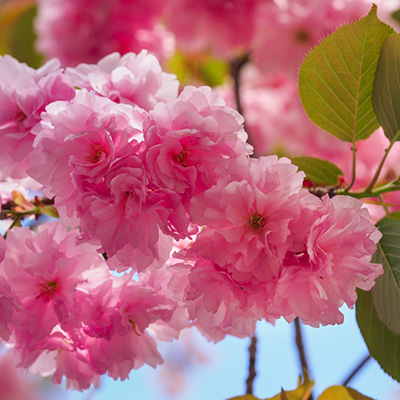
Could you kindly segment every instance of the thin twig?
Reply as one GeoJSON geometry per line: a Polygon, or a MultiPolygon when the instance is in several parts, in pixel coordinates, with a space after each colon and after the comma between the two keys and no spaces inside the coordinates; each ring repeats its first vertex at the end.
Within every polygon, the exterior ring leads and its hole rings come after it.
{"type": "Polygon", "coordinates": [[[371,355],[368,354],[356,367],[343,382],[343,386],[347,386],[349,383],[354,377],[364,366],[371,358],[371,355]]]}
{"type": "MultiPolygon", "coordinates": [[[[300,360],[303,374],[304,376],[304,371],[308,371],[306,372],[309,373],[309,370],[305,351],[302,334],[300,322],[299,318],[296,318],[294,322],[295,322],[296,339],[296,345],[297,347],[300,360]]],[[[313,400],[312,394],[311,396],[310,394],[309,400],[313,400]]]]}
{"type": "MultiPolygon", "coordinates": [[[[248,53],[243,55],[232,60],[230,64],[230,74],[233,80],[234,84],[234,92],[236,104],[236,108],[239,113],[243,116],[243,109],[241,101],[240,88],[240,74],[242,69],[246,64],[249,60],[250,57],[248,53]]],[[[250,135],[245,122],[244,123],[244,128],[247,133],[248,137],[247,142],[251,145],[250,135]]]]}
{"type": "Polygon", "coordinates": [[[256,371],[255,364],[256,360],[257,342],[257,337],[254,335],[251,339],[251,341],[248,349],[249,353],[249,373],[248,377],[246,381],[246,394],[253,394],[253,383],[256,376],[256,371]]]}

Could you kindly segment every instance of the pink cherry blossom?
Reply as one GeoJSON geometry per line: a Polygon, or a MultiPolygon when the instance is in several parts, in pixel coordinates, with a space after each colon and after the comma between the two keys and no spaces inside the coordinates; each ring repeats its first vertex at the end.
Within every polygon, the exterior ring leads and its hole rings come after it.
{"type": "MultiPolygon", "coordinates": [[[[258,307],[254,307],[254,294],[244,289],[245,284],[233,280],[231,274],[208,259],[199,257],[193,265],[187,264],[176,264],[172,267],[175,272],[171,279],[169,285],[177,300],[181,301],[188,311],[190,319],[194,321],[194,324],[207,339],[216,342],[222,340],[227,334],[238,337],[246,337],[254,334],[256,321],[264,318],[258,307]]],[[[258,297],[263,297],[260,291],[258,297]]]]}
{"type": "Polygon", "coordinates": [[[370,290],[374,284],[375,279],[384,272],[381,265],[371,263],[371,258],[376,249],[376,244],[382,236],[375,226],[370,223],[367,209],[362,206],[362,202],[347,196],[337,196],[331,199],[324,195],[320,207],[316,209],[314,221],[310,224],[303,251],[288,251],[283,264],[282,272],[277,282],[275,299],[270,311],[282,314],[289,322],[297,316],[305,323],[314,326],[342,323],[344,318],[339,309],[345,302],[351,308],[357,299],[356,288],[370,290]]]}
{"type": "Polygon", "coordinates": [[[154,108],[157,103],[175,99],[178,93],[179,83],[174,75],[163,72],[157,59],[152,55],[143,50],[139,54],[129,53],[121,57],[118,53],[114,53],[107,56],[102,59],[95,65],[85,64],[81,64],[74,68],[68,68],[66,72],[76,86],[89,90],[93,90],[98,94],[102,96],[107,97],[117,103],[123,103],[138,106],[148,111],[154,108]]]}
{"type": "Polygon", "coordinates": [[[78,247],[75,243],[78,232],[73,230],[69,232],[59,223],[42,225],[37,235],[27,228],[15,228],[8,232],[7,239],[7,249],[4,260],[0,265],[0,276],[6,279],[17,300],[22,304],[24,311],[14,316],[21,323],[14,331],[15,339],[19,345],[30,344],[41,340],[51,333],[54,327],[61,323],[64,327],[73,326],[79,326],[82,317],[78,315],[77,303],[80,297],[91,296],[85,292],[79,291],[78,286],[84,282],[84,271],[93,268],[107,268],[104,262],[97,254],[92,246],[87,245],[78,247]]]}
{"type": "Polygon", "coordinates": [[[139,271],[150,266],[159,267],[168,259],[172,244],[172,239],[165,235],[169,235],[178,238],[190,235],[187,230],[189,222],[179,196],[170,190],[154,188],[151,184],[151,179],[138,156],[133,155],[116,162],[104,178],[103,186],[104,192],[88,191],[80,195],[80,207],[78,211],[85,239],[98,239],[102,246],[102,250],[110,257],[109,265],[120,272],[134,266],[139,271]]]}
{"type": "Polygon", "coordinates": [[[25,178],[28,165],[28,156],[31,150],[34,139],[32,129],[40,120],[41,113],[49,103],[58,100],[69,100],[74,96],[75,92],[68,78],[63,75],[58,61],[52,60],[37,70],[31,68],[10,56],[0,57],[0,106],[2,110],[0,117],[0,180],[8,177],[17,178],[25,178]]]}
{"type": "Polygon", "coordinates": [[[202,192],[217,182],[220,177],[226,175],[230,161],[244,154],[249,154],[251,150],[245,143],[247,136],[243,128],[243,118],[234,110],[226,106],[223,99],[209,88],[205,87],[197,88],[187,86],[176,100],[158,104],[150,113],[154,121],[145,128],[145,140],[147,145],[146,164],[156,185],[170,189],[181,195],[184,203],[188,202],[192,195],[202,192]]]}
{"type": "Polygon", "coordinates": [[[286,0],[265,2],[257,10],[256,34],[252,45],[256,64],[265,73],[281,73],[286,74],[290,77],[295,77],[301,63],[308,51],[322,39],[342,24],[349,23],[366,15],[371,7],[371,3],[364,0],[337,1],[325,0],[286,0]]]}
{"type": "Polygon", "coordinates": [[[232,1],[222,0],[218,1],[212,0],[199,0],[194,2],[189,0],[171,0],[167,9],[168,27],[176,36],[177,41],[177,45],[187,52],[202,51],[205,49],[211,49],[216,55],[224,57],[231,57],[237,52],[241,50],[247,50],[251,42],[254,32],[254,24],[258,5],[269,1],[267,0],[236,0],[232,1]]]}
{"type": "Polygon", "coordinates": [[[44,194],[50,198],[56,196],[56,207],[66,207],[66,214],[72,218],[76,213],[79,191],[92,190],[102,192],[101,183],[106,172],[116,160],[135,152],[139,145],[138,141],[142,140],[141,126],[144,119],[143,112],[133,110],[129,105],[118,105],[108,99],[97,96],[93,93],[83,90],[77,92],[76,97],[69,102],[55,102],[48,107],[41,124],[36,127],[37,136],[34,145],[35,149],[32,153],[30,161],[33,167],[29,171],[30,175],[44,186],[44,194]]]}
{"type": "MultiPolygon", "coordinates": [[[[219,182],[208,190],[192,199],[190,213],[193,221],[201,225],[205,225],[215,231],[209,250],[212,254],[213,259],[220,267],[230,263],[234,266],[233,278],[237,274],[250,273],[261,281],[269,281],[278,274],[280,266],[287,250],[293,243],[294,238],[289,227],[290,223],[297,220],[300,216],[300,203],[304,173],[297,172],[297,168],[287,159],[279,159],[275,155],[258,159],[240,158],[230,169],[231,176],[219,182]]],[[[195,243],[193,249],[199,244],[195,243]]],[[[200,232],[198,239],[202,236],[200,232]]]]}
{"type": "Polygon", "coordinates": [[[161,34],[157,22],[162,14],[164,6],[164,0],[155,0],[151,2],[144,0],[131,1],[127,0],[119,0],[111,2],[104,0],[73,0],[66,2],[59,0],[38,0],[38,14],[35,25],[38,36],[37,48],[48,57],[56,57],[66,66],[74,66],[80,63],[95,63],[108,54],[117,51],[123,54],[131,51],[138,52],[144,48],[154,52],[162,59],[168,49],[170,39],[161,34]]]}
{"type": "Polygon", "coordinates": [[[16,368],[10,355],[2,355],[0,359],[0,391],[2,400],[33,400],[44,399],[40,394],[40,387],[39,382],[35,382],[33,378],[22,373],[16,368]]]}

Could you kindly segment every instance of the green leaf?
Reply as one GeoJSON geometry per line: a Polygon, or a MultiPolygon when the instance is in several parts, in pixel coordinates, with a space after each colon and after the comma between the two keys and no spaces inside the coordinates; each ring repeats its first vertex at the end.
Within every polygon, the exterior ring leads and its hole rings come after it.
{"type": "Polygon", "coordinates": [[[377,117],[384,130],[386,136],[391,140],[398,140],[397,134],[400,128],[400,112],[399,108],[400,94],[400,84],[399,80],[400,68],[400,35],[395,35],[387,38],[382,47],[378,65],[374,84],[373,99],[373,106],[377,117]]]}
{"type": "Polygon", "coordinates": [[[252,395],[248,394],[240,396],[239,396],[232,398],[226,400],[260,400],[260,399],[252,395]]]}
{"type": "Polygon", "coordinates": [[[304,107],[308,115],[313,122],[341,140],[354,143],[359,140],[365,139],[379,127],[372,105],[373,83],[381,47],[386,38],[395,32],[392,28],[379,20],[376,15],[377,7],[373,5],[369,14],[361,20],[351,24],[343,26],[326,38],[308,54],[299,72],[299,92],[304,107]]]}
{"type": "Polygon", "coordinates": [[[20,16],[13,28],[10,40],[10,46],[11,54],[21,62],[24,62],[33,68],[41,67],[43,60],[42,56],[37,53],[35,49],[36,35],[33,26],[33,22],[36,15],[36,7],[32,6],[23,13],[20,16]]]}
{"type": "Polygon", "coordinates": [[[333,186],[337,185],[339,177],[344,175],[340,168],[328,161],[316,158],[310,157],[295,157],[291,159],[292,163],[298,166],[300,170],[306,172],[306,178],[313,182],[314,184],[318,185],[325,184],[323,185],[333,186]]]}
{"type": "Polygon", "coordinates": [[[396,10],[396,11],[392,13],[391,18],[398,22],[400,22],[400,10],[396,10]]]}
{"type": "Polygon", "coordinates": [[[228,65],[225,60],[214,58],[210,55],[206,53],[202,54],[187,54],[177,51],[168,61],[167,68],[169,71],[177,75],[179,81],[184,85],[195,82],[200,82],[212,87],[222,85],[228,73],[228,65]]]}
{"type": "Polygon", "coordinates": [[[385,325],[395,333],[400,335],[400,239],[400,221],[392,217],[386,217],[376,224],[382,234],[382,238],[377,245],[377,250],[372,259],[372,262],[382,264],[384,269],[384,274],[377,279],[375,285],[371,291],[376,311],[379,318],[385,325]]]}
{"type": "Polygon", "coordinates": [[[362,335],[370,353],[380,365],[384,371],[396,380],[400,382],[400,336],[395,334],[380,321],[377,315],[371,293],[357,290],[358,295],[358,299],[356,303],[356,317],[362,335]]]}
{"type": "Polygon", "coordinates": [[[326,389],[320,396],[317,400],[374,400],[371,398],[366,396],[351,388],[348,388],[344,386],[333,386],[326,389]]]}

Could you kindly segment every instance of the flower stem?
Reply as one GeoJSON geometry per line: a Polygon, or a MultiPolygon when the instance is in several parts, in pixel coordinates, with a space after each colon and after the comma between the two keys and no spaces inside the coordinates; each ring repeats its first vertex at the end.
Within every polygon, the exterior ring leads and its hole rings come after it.
{"type": "Polygon", "coordinates": [[[17,216],[16,214],[12,223],[5,233],[3,237],[5,238],[3,239],[6,239],[8,232],[15,226],[19,223],[21,217],[17,214],[17,216]]]}
{"type": "Polygon", "coordinates": [[[367,192],[372,190],[378,180],[384,164],[389,153],[395,142],[399,139],[400,134],[400,130],[394,137],[390,143],[389,147],[387,148],[383,157],[379,165],[371,182],[365,191],[367,192]]]}
{"type": "Polygon", "coordinates": [[[346,190],[342,192],[338,191],[338,194],[347,195],[356,198],[360,199],[364,198],[379,197],[381,194],[390,192],[399,191],[400,189],[400,184],[398,181],[394,181],[387,184],[378,187],[373,190],[368,190],[368,189],[362,192],[348,192],[346,188],[346,190]]]}
{"type": "Polygon", "coordinates": [[[352,177],[351,182],[347,188],[347,190],[350,190],[354,184],[355,183],[356,175],[356,153],[357,151],[355,143],[353,143],[352,150],[352,177]]]}

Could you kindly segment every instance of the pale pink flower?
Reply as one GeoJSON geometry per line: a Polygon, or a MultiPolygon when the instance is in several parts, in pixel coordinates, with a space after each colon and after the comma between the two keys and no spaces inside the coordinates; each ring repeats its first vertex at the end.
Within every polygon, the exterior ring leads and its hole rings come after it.
{"type": "Polygon", "coordinates": [[[28,165],[28,156],[32,148],[32,144],[35,137],[31,129],[39,122],[41,113],[49,103],[58,100],[69,100],[76,94],[68,78],[63,75],[58,60],[51,60],[37,71],[9,56],[0,57],[0,106],[2,111],[0,115],[0,180],[8,177],[17,178],[25,178],[28,165]]]}
{"type": "Polygon", "coordinates": [[[146,153],[146,164],[155,184],[172,190],[181,195],[184,203],[188,202],[192,195],[202,192],[216,183],[220,177],[226,175],[231,161],[241,155],[250,153],[251,149],[245,142],[248,137],[243,128],[243,118],[234,110],[226,106],[224,100],[217,94],[207,87],[196,88],[188,86],[183,90],[178,99],[164,103],[160,103],[149,113],[154,120],[145,127],[145,141],[148,147],[146,153]]]}
{"type": "Polygon", "coordinates": [[[282,73],[292,78],[295,77],[301,63],[308,51],[322,39],[341,25],[348,23],[365,16],[371,8],[371,2],[364,0],[352,0],[348,1],[336,0],[285,0],[266,2],[257,9],[256,31],[255,38],[252,44],[256,65],[265,73],[282,73]]]}
{"type": "Polygon", "coordinates": [[[148,111],[154,108],[157,103],[175,99],[177,97],[179,85],[175,75],[163,72],[158,60],[152,55],[143,50],[139,54],[129,53],[122,56],[118,53],[114,53],[107,56],[102,59],[96,64],[81,64],[74,68],[68,68],[66,74],[70,76],[75,86],[89,90],[93,90],[98,94],[102,96],[107,97],[117,103],[123,103],[138,106],[148,111]]]}
{"type": "Polygon", "coordinates": [[[107,0],[73,0],[66,2],[62,0],[38,0],[38,13],[35,25],[38,36],[37,48],[48,57],[55,57],[61,60],[63,65],[74,66],[80,63],[95,63],[108,54],[117,51],[122,54],[132,51],[138,52],[144,48],[155,52],[162,59],[169,44],[169,39],[159,33],[157,22],[162,14],[164,6],[164,0],[155,0],[150,2],[146,0],[117,0],[111,2],[107,0]]]}
{"type": "Polygon", "coordinates": [[[305,239],[303,251],[289,251],[284,261],[282,271],[276,285],[275,301],[269,310],[273,313],[281,313],[289,322],[297,316],[305,323],[314,326],[343,323],[343,316],[339,309],[345,302],[351,308],[357,299],[356,288],[370,290],[374,284],[377,277],[383,273],[382,265],[371,263],[371,258],[376,249],[376,244],[382,236],[375,226],[370,223],[367,209],[362,207],[362,202],[347,196],[337,196],[331,199],[324,195],[320,207],[315,210],[315,218],[309,226],[305,239]]]}
{"type": "Polygon", "coordinates": [[[225,0],[199,0],[195,1],[187,0],[170,0],[167,8],[168,28],[175,34],[177,42],[177,46],[188,52],[198,51],[202,51],[210,49],[217,55],[223,57],[231,57],[240,51],[245,51],[249,48],[254,32],[256,12],[258,5],[269,1],[267,0],[235,0],[231,1],[225,0]]]}

